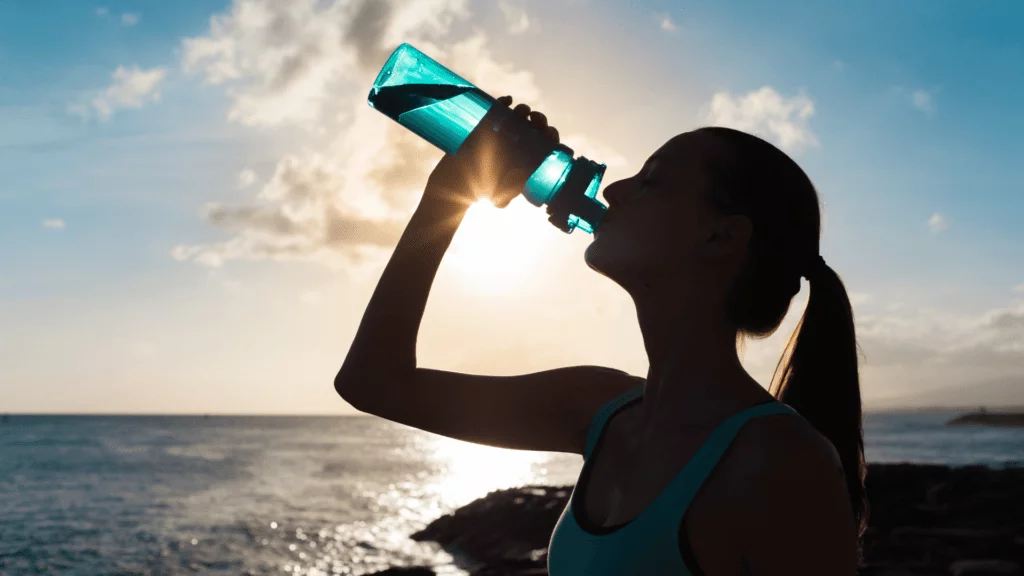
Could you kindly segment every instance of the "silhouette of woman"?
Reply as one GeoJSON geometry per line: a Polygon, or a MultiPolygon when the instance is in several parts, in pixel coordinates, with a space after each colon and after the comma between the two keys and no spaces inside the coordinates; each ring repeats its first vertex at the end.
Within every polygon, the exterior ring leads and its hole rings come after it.
{"type": "MultiPolygon", "coordinates": [[[[856,575],[868,512],[856,344],[851,306],[843,282],[819,255],[820,213],[817,192],[801,168],[784,153],[760,138],[727,128],[703,128],[674,136],[656,151],[637,174],[608,185],[603,193],[610,206],[584,256],[589,267],[625,288],[634,302],[650,367],[645,379],[602,366],[576,366],[516,376],[484,376],[428,369],[416,364],[416,338],[433,277],[466,210],[481,190],[503,207],[522,190],[527,174],[507,170],[487,145],[472,144],[442,158],[430,176],[422,198],[381,277],[334,385],[338,393],[358,410],[444,436],[497,447],[575,453],[585,457],[580,477],[551,537],[547,561],[551,576],[620,574],[727,575],[856,575]],[[768,391],[746,372],[739,360],[744,339],[771,336],[784,318],[804,276],[811,286],[806,309],[779,362],[768,391]]],[[[520,103],[514,109],[557,142],[560,136],[543,115],[520,103]]]]}

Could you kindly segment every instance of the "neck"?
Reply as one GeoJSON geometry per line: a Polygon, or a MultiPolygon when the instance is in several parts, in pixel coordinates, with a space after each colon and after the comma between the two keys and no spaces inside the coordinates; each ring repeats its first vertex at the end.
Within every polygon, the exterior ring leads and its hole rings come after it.
{"type": "Polygon", "coordinates": [[[736,331],[724,321],[723,304],[675,295],[669,298],[635,300],[640,325],[650,366],[646,383],[640,419],[643,431],[647,436],[659,436],[667,432],[715,425],[742,407],[769,396],[762,386],[747,374],[739,359],[736,348],[736,331]]]}

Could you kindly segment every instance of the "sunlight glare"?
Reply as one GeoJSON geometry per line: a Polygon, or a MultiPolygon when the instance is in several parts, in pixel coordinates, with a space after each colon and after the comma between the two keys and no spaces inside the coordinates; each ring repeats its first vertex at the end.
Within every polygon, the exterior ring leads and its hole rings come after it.
{"type": "Polygon", "coordinates": [[[544,482],[547,478],[534,472],[534,465],[542,465],[550,460],[552,455],[542,452],[506,449],[471,443],[444,437],[436,437],[431,458],[447,469],[437,484],[429,488],[436,493],[442,506],[460,507],[495,490],[544,482]]]}
{"type": "Polygon", "coordinates": [[[507,292],[522,288],[525,282],[532,280],[540,268],[537,264],[545,244],[545,227],[550,227],[543,212],[521,197],[517,197],[504,209],[497,208],[487,199],[478,200],[469,209],[451,245],[451,258],[463,276],[469,279],[475,288],[489,292],[507,292]]]}

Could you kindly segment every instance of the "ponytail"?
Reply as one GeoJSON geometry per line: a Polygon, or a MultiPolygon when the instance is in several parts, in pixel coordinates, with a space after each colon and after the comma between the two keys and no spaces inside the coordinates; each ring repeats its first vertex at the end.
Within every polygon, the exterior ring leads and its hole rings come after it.
{"type": "Polygon", "coordinates": [[[792,407],[834,445],[842,464],[850,501],[857,529],[859,554],[870,508],[864,486],[867,469],[863,453],[862,408],[859,385],[857,349],[852,308],[843,282],[830,267],[822,265],[814,274],[810,274],[810,293],[805,311],[785,349],[773,376],[770,390],[777,399],[792,407]]]}

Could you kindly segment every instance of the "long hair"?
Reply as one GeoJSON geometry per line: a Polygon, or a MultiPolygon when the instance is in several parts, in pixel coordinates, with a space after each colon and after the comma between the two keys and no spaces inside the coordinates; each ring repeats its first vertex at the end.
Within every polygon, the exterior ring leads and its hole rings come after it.
{"type": "MultiPolygon", "coordinates": [[[[820,212],[818,193],[804,171],[780,149],[755,136],[728,128],[708,127],[697,131],[713,135],[722,149],[711,157],[711,188],[708,200],[721,214],[742,214],[751,219],[753,231],[744,267],[729,295],[726,312],[736,328],[741,345],[744,338],[762,339],[774,334],[786,315],[792,299],[800,289],[800,279],[819,252],[820,212]]],[[[826,266],[809,280],[810,290],[806,308],[777,365],[769,391],[779,400],[792,407],[832,443],[840,457],[857,528],[859,556],[870,508],[865,493],[866,464],[863,453],[862,409],[859,385],[857,347],[852,308],[844,284],[834,270],[826,266]]]]}

